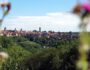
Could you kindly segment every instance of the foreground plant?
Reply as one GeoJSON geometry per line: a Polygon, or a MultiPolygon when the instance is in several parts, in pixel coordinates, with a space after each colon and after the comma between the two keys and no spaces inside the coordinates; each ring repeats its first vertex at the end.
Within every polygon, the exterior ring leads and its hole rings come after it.
{"type": "Polygon", "coordinates": [[[2,9],[3,13],[0,19],[0,25],[1,25],[3,21],[6,16],[7,14],[8,16],[8,14],[11,9],[11,3],[9,2],[4,2],[0,3],[0,8],[2,9]]]}
{"type": "Polygon", "coordinates": [[[3,63],[7,60],[9,56],[8,53],[4,52],[0,52],[0,70],[2,69],[2,67],[3,63]]]}
{"type": "Polygon", "coordinates": [[[88,54],[86,53],[88,53],[90,49],[89,44],[89,33],[87,32],[87,28],[90,18],[90,3],[86,3],[82,4],[78,3],[75,7],[73,11],[74,13],[78,14],[81,20],[81,22],[79,26],[80,30],[81,30],[80,35],[80,43],[79,50],[80,56],[78,61],[77,62],[77,68],[81,70],[88,70],[89,64],[87,60],[88,56],[88,54]]]}

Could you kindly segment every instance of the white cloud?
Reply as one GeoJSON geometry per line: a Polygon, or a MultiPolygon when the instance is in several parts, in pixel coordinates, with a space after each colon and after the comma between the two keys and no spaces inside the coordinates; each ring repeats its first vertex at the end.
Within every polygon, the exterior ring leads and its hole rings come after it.
{"type": "Polygon", "coordinates": [[[2,28],[5,27],[7,27],[9,29],[14,29],[15,28],[20,29],[21,28],[25,30],[34,30],[34,29],[38,30],[39,27],[42,27],[42,30],[46,30],[46,31],[50,30],[59,31],[78,31],[79,29],[78,30],[79,18],[78,17],[72,14],[68,13],[65,13],[57,12],[55,13],[47,13],[46,16],[19,16],[15,17],[5,20],[3,26],[2,24],[2,28]]]}

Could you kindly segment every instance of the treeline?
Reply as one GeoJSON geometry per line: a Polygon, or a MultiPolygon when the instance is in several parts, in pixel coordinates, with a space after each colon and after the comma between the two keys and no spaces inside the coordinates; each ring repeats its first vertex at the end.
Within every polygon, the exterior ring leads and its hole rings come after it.
{"type": "Polygon", "coordinates": [[[54,38],[49,38],[49,39],[44,37],[36,39],[36,38],[32,40],[28,38],[24,37],[8,37],[2,36],[4,37],[0,37],[0,51],[4,51],[8,53],[9,54],[9,58],[4,64],[3,62],[2,70],[76,70],[76,65],[75,67],[76,61],[78,58],[78,49],[79,39],[74,38],[76,39],[64,40],[62,38],[62,40],[54,38]]]}
{"type": "Polygon", "coordinates": [[[44,36],[40,37],[35,36],[37,37],[33,36],[27,36],[29,35],[26,36],[24,37],[31,41],[38,43],[43,47],[45,46],[46,47],[57,47],[63,45],[67,44],[65,45],[70,44],[68,45],[72,44],[71,45],[73,44],[76,45],[76,42],[78,44],[79,43],[79,39],[78,35],[74,37],[73,35],[73,37],[69,36],[70,37],[64,36],[60,37],[62,36],[52,36],[48,37],[44,36]]]}

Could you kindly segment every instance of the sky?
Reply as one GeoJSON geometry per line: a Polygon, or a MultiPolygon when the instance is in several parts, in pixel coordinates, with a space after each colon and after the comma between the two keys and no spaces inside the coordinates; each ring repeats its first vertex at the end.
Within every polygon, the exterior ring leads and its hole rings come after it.
{"type": "MultiPolygon", "coordinates": [[[[1,28],[3,29],[5,27],[8,29],[14,30],[16,28],[18,30],[20,30],[22,28],[24,30],[38,30],[40,26],[42,29],[42,31],[46,31],[44,30],[49,31],[49,30],[56,31],[66,32],[69,31],[79,31],[78,25],[80,22],[80,21],[79,17],[74,14],[70,13],[71,12],[74,5],[76,5],[77,1],[78,0],[0,0],[0,2],[4,1],[8,2],[7,1],[11,2],[12,6],[12,8],[10,12],[6,17],[3,23],[1,28]]],[[[81,0],[81,2],[85,2],[87,0],[81,0]]]]}

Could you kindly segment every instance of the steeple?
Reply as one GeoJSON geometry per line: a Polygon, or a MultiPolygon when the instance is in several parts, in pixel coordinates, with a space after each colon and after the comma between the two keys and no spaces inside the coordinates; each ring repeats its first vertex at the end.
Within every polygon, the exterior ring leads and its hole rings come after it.
{"type": "Polygon", "coordinates": [[[39,32],[41,32],[41,27],[39,27],[39,32]]]}
{"type": "Polygon", "coordinates": [[[8,28],[4,27],[4,31],[6,31],[6,29],[8,28]]]}

